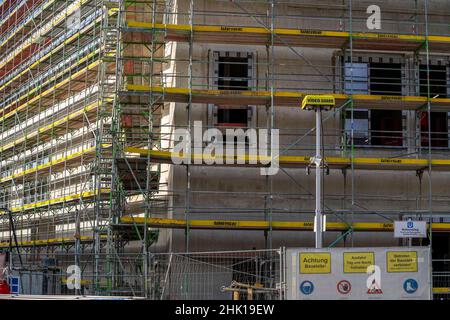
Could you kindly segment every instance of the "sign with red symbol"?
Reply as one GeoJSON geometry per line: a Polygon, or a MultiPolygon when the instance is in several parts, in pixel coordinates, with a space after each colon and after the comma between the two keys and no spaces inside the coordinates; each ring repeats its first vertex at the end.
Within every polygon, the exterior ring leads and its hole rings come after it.
{"type": "Polygon", "coordinates": [[[351,289],[351,283],[349,281],[345,280],[341,280],[337,285],[337,289],[339,293],[345,295],[350,293],[351,289]]]}

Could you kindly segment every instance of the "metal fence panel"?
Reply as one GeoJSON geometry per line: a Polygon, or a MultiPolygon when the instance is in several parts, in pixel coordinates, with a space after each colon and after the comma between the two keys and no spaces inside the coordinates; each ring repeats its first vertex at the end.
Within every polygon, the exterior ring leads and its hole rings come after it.
{"type": "Polygon", "coordinates": [[[147,297],[151,299],[173,299],[177,300],[190,299],[206,300],[211,299],[278,299],[282,298],[280,285],[281,273],[281,250],[254,250],[252,251],[238,251],[191,253],[151,253],[147,255],[147,266],[145,266],[145,256],[141,254],[127,254],[101,255],[96,260],[93,254],[83,254],[78,258],[81,275],[81,289],[77,292],[67,287],[67,279],[71,279],[71,273],[67,272],[69,266],[75,265],[74,253],[21,254],[22,263],[13,253],[13,269],[10,274],[21,278],[21,294],[70,294],[130,296],[147,297]]]}

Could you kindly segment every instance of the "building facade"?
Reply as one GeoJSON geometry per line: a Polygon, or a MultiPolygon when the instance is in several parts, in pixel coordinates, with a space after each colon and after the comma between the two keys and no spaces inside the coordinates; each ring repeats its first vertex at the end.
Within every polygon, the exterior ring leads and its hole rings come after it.
{"type": "Polygon", "coordinates": [[[447,22],[450,8],[448,1],[324,1],[314,5],[304,1],[239,1],[177,0],[119,1],[91,0],[69,1],[12,0],[1,2],[1,77],[0,206],[3,210],[0,234],[4,250],[17,246],[31,266],[44,264],[41,258],[64,253],[65,260],[83,264],[100,291],[121,281],[114,278],[114,270],[128,268],[114,258],[123,254],[136,254],[134,277],[147,276],[152,253],[274,249],[282,247],[314,247],[315,169],[311,162],[316,147],[315,112],[304,110],[300,106],[305,95],[332,95],[336,102],[334,109],[322,112],[323,202],[326,219],[325,246],[393,246],[409,244],[393,236],[393,221],[411,218],[434,223],[428,239],[413,240],[414,246],[432,243],[434,259],[446,259],[450,253],[449,188],[450,30],[447,22]],[[217,153],[221,150],[249,153],[255,134],[258,138],[260,158],[240,163],[232,156],[229,164],[217,153]],[[178,152],[186,133],[193,139],[191,148],[192,158],[178,152]],[[280,166],[273,175],[263,175],[261,169],[276,163],[280,166]],[[210,164],[204,154],[213,157],[210,164]]]}

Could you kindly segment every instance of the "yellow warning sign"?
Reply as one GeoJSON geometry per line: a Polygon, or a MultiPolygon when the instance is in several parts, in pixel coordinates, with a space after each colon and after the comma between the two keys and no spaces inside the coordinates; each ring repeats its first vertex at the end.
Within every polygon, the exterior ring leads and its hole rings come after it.
{"type": "Polygon", "coordinates": [[[417,251],[388,251],[386,258],[387,268],[387,272],[418,272],[418,266],[417,251]]]}
{"type": "Polygon", "coordinates": [[[367,268],[371,265],[375,265],[375,256],[374,252],[344,252],[343,255],[344,273],[367,273],[367,268]]]}
{"type": "Polygon", "coordinates": [[[322,274],[331,273],[331,253],[299,253],[300,267],[300,274],[322,274]]]}

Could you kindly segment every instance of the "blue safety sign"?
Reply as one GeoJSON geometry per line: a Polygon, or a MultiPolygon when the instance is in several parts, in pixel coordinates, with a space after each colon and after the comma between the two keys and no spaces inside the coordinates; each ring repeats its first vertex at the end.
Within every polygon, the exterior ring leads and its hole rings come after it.
{"type": "Polygon", "coordinates": [[[312,282],[310,281],[303,281],[300,285],[300,291],[305,295],[311,295],[314,290],[314,286],[312,282]]]}

